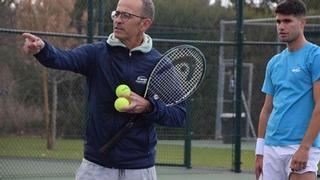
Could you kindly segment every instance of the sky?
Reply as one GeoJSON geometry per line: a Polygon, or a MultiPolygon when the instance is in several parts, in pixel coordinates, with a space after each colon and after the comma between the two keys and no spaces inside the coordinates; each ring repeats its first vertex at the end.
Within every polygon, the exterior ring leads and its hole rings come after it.
{"type": "MultiPolygon", "coordinates": [[[[231,5],[233,4],[229,1],[231,0],[221,0],[221,6],[226,7],[230,6],[231,5]]],[[[261,0],[253,0],[254,3],[257,4],[261,3],[263,1],[261,0]]],[[[209,4],[214,4],[216,0],[210,0],[209,4]]]]}

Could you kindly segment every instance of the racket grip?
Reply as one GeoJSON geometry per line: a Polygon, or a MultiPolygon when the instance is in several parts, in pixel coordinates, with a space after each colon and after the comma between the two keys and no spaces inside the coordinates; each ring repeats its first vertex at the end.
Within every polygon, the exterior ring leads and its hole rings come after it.
{"type": "Polygon", "coordinates": [[[134,121],[130,121],[126,123],[125,126],[122,127],[108,142],[99,149],[100,152],[103,153],[108,153],[114,146],[126,133],[129,129],[133,127],[134,123],[134,121]]]}

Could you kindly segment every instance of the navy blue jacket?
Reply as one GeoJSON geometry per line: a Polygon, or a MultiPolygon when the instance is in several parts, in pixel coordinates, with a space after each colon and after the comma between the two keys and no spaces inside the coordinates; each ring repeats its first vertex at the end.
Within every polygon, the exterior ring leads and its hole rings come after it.
{"type": "Polygon", "coordinates": [[[130,130],[123,139],[121,139],[109,153],[105,154],[100,153],[99,149],[128,121],[132,114],[122,113],[116,111],[113,105],[116,99],[115,88],[121,84],[126,84],[135,92],[143,96],[146,86],[146,80],[149,76],[153,68],[161,57],[160,53],[154,49],[146,53],[139,51],[130,52],[127,48],[119,46],[111,46],[106,42],[101,42],[83,45],[72,50],[66,51],[56,48],[45,41],[45,46],[38,54],[34,55],[40,63],[47,67],[56,69],[67,70],[84,75],[87,81],[88,97],[88,117],[86,124],[84,158],[90,161],[109,168],[132,169],[148,168],[155,164],[155,148],[157,141],[154,124],[155,123],[162,125],[174,127],[180,127],[184,125],[186,114],[185,103],[170,107],[165,106],[162,102],[149,97],[148,99],[154,107],[153,112],[139,116],[139,123],[130,130]]]}

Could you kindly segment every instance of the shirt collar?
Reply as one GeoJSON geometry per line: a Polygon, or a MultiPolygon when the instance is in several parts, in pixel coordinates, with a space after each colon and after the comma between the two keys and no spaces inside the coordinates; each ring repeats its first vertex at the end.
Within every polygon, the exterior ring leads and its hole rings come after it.
{"type": "MultiPolygon", "coordinates": [[[[143,41],[141,45],[134,48],[129,51],[131,52],[136,51],[140,51],[144,53],[147,53],[151,51],[153,43],[152,40],[152,38],[148,35],[144,33],[143,36],[143,41]]],[[[126,45],[124,44],[118,39],[114,36],[114,33],[111,33],[108,38],[107,41],[107,43],[111,46],[117,46],[126,47],[126,45]]]]}

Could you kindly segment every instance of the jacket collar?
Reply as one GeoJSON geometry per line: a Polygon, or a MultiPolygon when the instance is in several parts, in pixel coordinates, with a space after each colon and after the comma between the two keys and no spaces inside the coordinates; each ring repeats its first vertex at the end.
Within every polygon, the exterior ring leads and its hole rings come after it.
{"type": "MultiPolygon", "coordinates": [[[[144,53],[147,53],[151,51],[153,43],[152,44],[152,39],[149,35],[145,34],[144,33],[143,42],[141,45],[130,50],[130,52],[136,51],[140,51],[144,53]]],[[[111,46],[117,46],[126,47],[121,41],[114,36],[114,33],[111,33],[108,38],[107,41],[107,43],[111,46]]]]}

